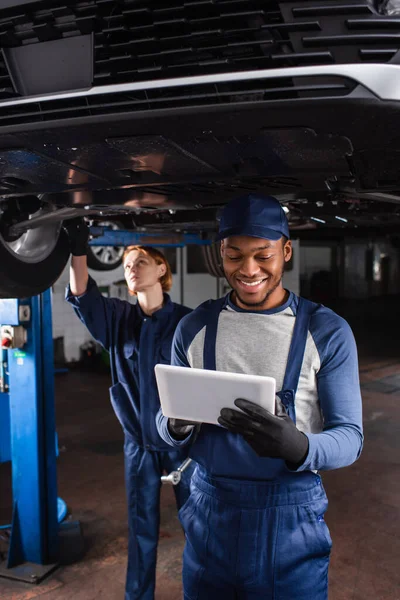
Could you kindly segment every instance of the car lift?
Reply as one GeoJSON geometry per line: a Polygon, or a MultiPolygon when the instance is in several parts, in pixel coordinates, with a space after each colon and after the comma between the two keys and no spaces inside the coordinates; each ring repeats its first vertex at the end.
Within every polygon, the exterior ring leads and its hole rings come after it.
{"type": "MultiPolygon", "coordinates": [[[[12,484],[13,510],[11,526],[1,526],[0,530],[11,529],[7,561],[0,562],[0,576],[31,583],[38,583],[61,564],[79,558],[83,553],[83,541],[80,523],[71,521],[59,523],[57,505],[57,479],[56,468],[57,446],[55,440],[54,370],[51,304],[51,291],[47,290],[39,296],[23,299],[0,299],[0,347],[0,463],[12,461],[12,484]]],[[[109,230],[99,227],[91,227],[91,245],[145,245],[182,247],[188,244],[209,245],[210,241],[202,238],[196,234],[151,235],[121,230],[109,230]]],[[[177,470],[161,478],[162,482],[178,485],[182,472],[191,464],[189,458],[177,470]]]]}
{"type": "Polygon", "coordinates": [[[0,299],[0,336],[3,353],[0,374],[0,436],[4,435],[0,458],[1,462],[12,461],[13,512],[7,561],[0,563],[0,576],[37,584],[63,561],[70,550],[77,552],[82,549],[82,537],[79,523],[70,521],[58,524],[57,494],[54,389],[54,373],[51,304],[51,292],[48,290],[39,296],[20,300],[12,299],[0,299]]]}

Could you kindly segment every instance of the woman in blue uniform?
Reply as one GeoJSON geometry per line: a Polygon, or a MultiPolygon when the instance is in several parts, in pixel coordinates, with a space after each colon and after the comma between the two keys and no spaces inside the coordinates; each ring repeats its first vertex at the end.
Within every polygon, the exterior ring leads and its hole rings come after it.
{"type": "MultiPolygon", "coordinates": [[[[125,600],[154,600],[156,560],[159,526],[160,478],[164,470],[168,472],[176,469],[186,457],[187,451],[179,449],[172,449],[158,434],[155,423],[155,416],[160,406],[153,367],[158,363],[170,364],[172,337],[181,318],[190,312],[189,308],[172,302],[167,293],[172,285],[171,268],[162,253],[152,247],[130,246],[125,252],[123,261],[125,278],[130,294],[138,297],[136,305],[114,298],[105,298],[100,292],[95,282],[89,275],[87,265],[88,228],[82,219],[74,219],[67,223],[71,253],[70,284],[65,297],[92,335],[110,354],[112,385],[110,389],[111,402],[124,431],[125,480],[127,493],[129,532],[128,561],[125,600]]],[[[174,487],[178,508],[182,506],[189,494],[189,484],[190,474],[187,469],[180,483],[174,487]]]]}

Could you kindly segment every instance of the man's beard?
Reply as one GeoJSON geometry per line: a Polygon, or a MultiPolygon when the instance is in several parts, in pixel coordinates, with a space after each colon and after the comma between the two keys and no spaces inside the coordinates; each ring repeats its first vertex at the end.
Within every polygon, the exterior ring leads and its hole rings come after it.
{"type": "Polygon", "coordinates": [[[243,300],[237,291],[238,290],[234,290],[234,292],[239,301],[245,306],[251,307],[254,308],[262,306],[267,300],[271,294],[275,291],[280,284],[282,280],[283,274],[283,270],[280,277],[277,281],[273,287],[269,290],[267,292],[262,300],[258,302],[254,302],[254,303],[243,300]]]}

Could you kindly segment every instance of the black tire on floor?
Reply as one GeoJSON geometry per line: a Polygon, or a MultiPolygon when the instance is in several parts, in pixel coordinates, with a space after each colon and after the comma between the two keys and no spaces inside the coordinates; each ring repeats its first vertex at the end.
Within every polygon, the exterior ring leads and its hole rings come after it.
{"type": "Polygon", "coordinates": [[[202,251],[205,264],[210,275],[217,277],[224,277],[224,274],[222,266],[222,259],[220,253],[220,242],[213,244],[209,246],[202,246],[202,251]]]}
{"type": "Polygon", "coordinates": [[[0,298],[22,298],[37,295],[49,288],[58,278],[61,274],[69,258],[69,244],[66,232],[61,230],[56,244],[53,250],[49,256],[40,262],[30,263],[19,260],[14,253],[11,253],[0,236],[0,298]]]}

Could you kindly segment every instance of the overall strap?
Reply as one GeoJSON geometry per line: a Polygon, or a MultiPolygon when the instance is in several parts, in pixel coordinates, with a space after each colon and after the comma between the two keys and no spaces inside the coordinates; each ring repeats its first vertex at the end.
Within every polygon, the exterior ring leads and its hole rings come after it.
{"type": "Polygon", "coordinates": [[[300,375],[304,356],[311,316],[315,310],[317,305],[310,301],[300,297],[296,317],[291,343],[289,352],[282,390],[292,390],[294,396],[297,390],[300,375]]]}
{"type": "Polygon", "coordinates": [[[207,312],[207,318],[205,336],[203,354],[203,368],[209,370],[216,370],[216,340],[219,316],[221,311],[227,303],[227,297],[224,297],[212,302],[211,308],[204,308],[207,312]]]}

